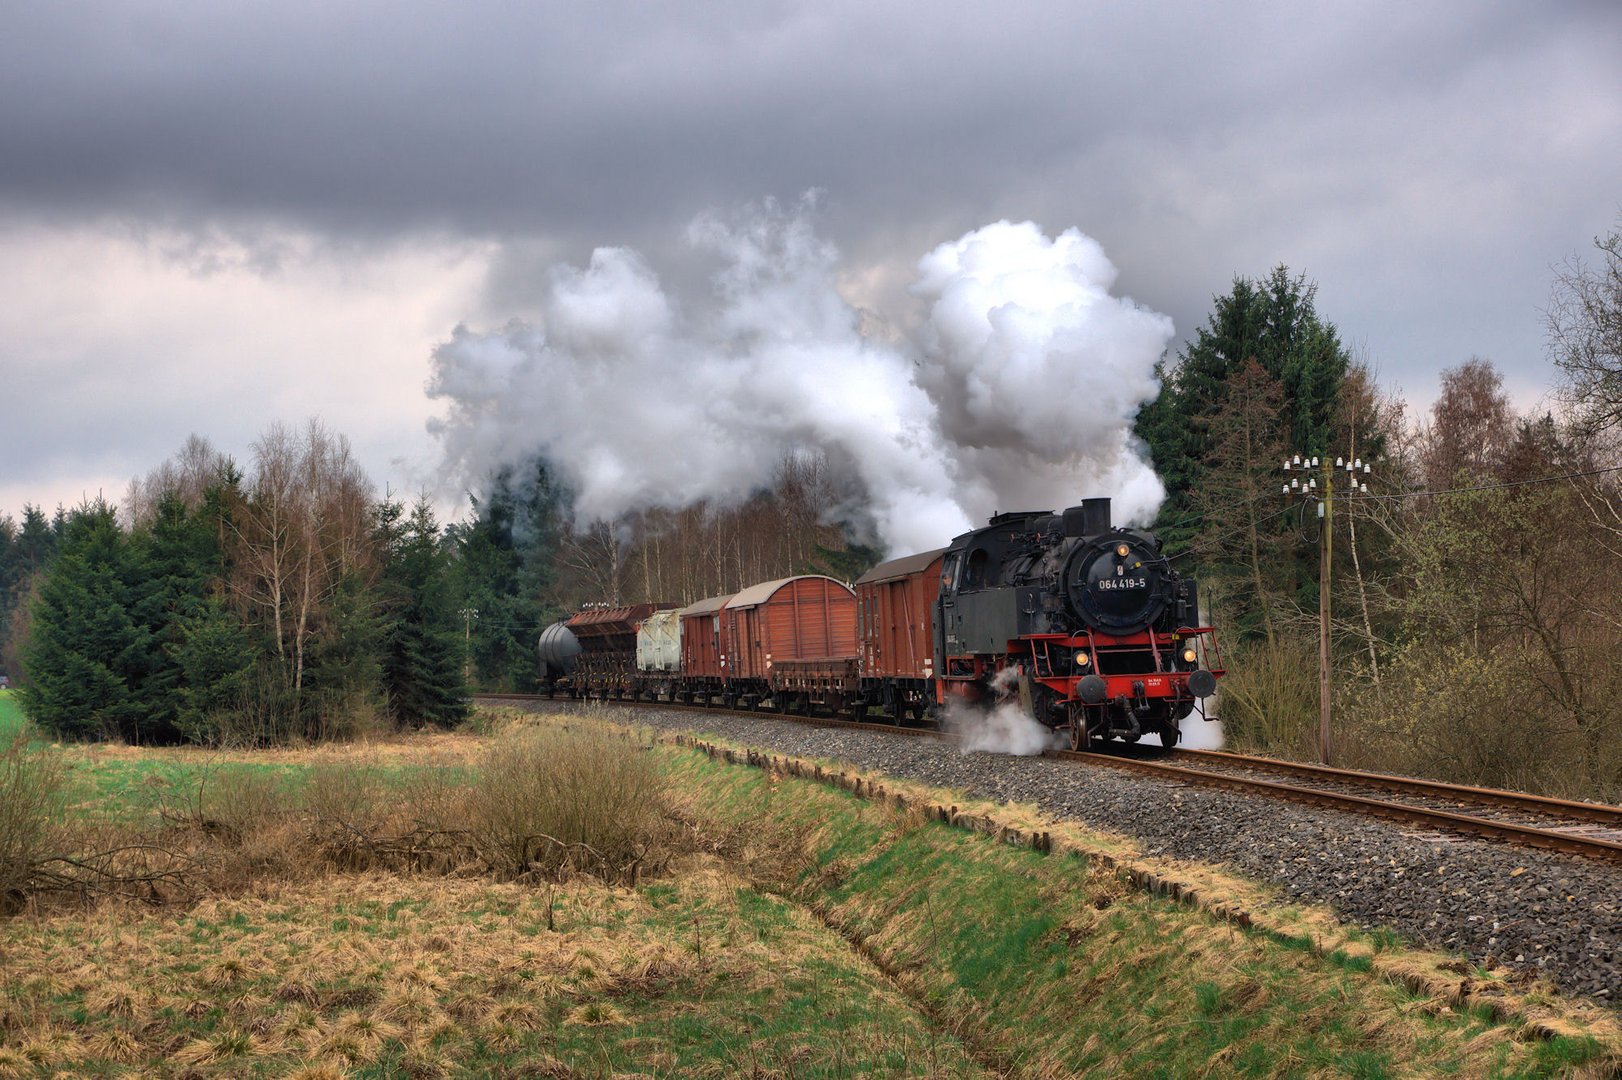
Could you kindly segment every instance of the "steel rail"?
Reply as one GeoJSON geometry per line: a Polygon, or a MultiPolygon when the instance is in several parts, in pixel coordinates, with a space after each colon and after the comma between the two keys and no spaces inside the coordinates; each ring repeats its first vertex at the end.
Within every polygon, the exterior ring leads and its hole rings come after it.
{"type": "MultiPolygon", "coordinates": [[[[1573,806],[1587,813],[1616,815],[1587,818],[1612,824],[1622,818],[1622,808],[1554,799],[1539,796],[1328,768],[1212,751],[1179,750],[1162,761],[1089,751],[1049,750],[1044,756],[1136,771],[1166,779],[1256,794],[1441,829],[1470,836],[1486,836],[1531,847],[1622,863],[1622,841],[1573,834],[1539,826],[1524,825],[1340,792],[1174,764],[1176,757],[1208,760],[1230,766],[1262,769],[1345,782],[1356,782],[1433,797],[1475,796],[1479,801],[1547,815],[1568,813],[1573,806]]],[[[955,739],[956,735],[930,728],[882,724],[800,714],[728,709],[716,706],[622,700],[606,704],[651,706],[701,714],[774,717],[819,727],[853,728],[883,733],[955,739]]],[[[474,699],[493,702],[506,700],[587,703],[581,699],[512,694],[508,695],[474,695],[474,699]]]]}
{"type": "Polygon", "coordinates": [[[1357,784],[1417,795],[1500,807],[1538,814],[1571,817],[1622,829],[1622,807],[1542,796],[1534,794],[1323,766],[1221,751],[1178,749],[1164,759],[1173,763],[1184,760],[1209,762],[1215,765],[1262,770],[1292,776],[1303,776],[1357,784]]]}
{"type": "Polygon", "coordinates": [[[1258,792],[1294,801],[1321,806],[1352,809],[1369,815],[1479,836],[1487,836],[1538,848],[1622,862],[1622,842],[1567,833],[1543,827],[1517,824],[1340,792],[1175,765],[1170,763],[1088,752],[1062,750],[1049,752],[1052,756],[1138,771],[1166,778],[1245,792],[1258,792]]]}

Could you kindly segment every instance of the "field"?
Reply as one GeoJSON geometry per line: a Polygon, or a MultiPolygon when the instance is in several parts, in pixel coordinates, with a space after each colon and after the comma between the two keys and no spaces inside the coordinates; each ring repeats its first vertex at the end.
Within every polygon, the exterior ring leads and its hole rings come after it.
{"type": "MultiPolygon", "coordinates": [[[[134,1072],[154,1076],[1062,1076],[1090,1070],[1102,1075],[1540,1075],[1615,1065],[1610,1044],[1580,1035],[1531,1039],[1516,1024],[1428,997],[1373,975],[1366,953],[1321,955],[1293,938],[1246,928],[1134,888],[1100,862],[1009,846],[819,784],[623,734],[560,732],[555,722],[512,722],[504,736],[430,735],[385,743],[247,755],[99,747],[33,751],[66,755],[71,816],[96,834],[138,828],[174,847],[173,829],[188,827],[187,870],[205,879],[199,894],[93,902],[43,894],[0,928],[0,1077],[134,1072]],[[501,784],[531,736],[555,763],[581,738],[600,740],[657,778],[659,812],[631,843],[635,864],[615,862],[613,835],[584,832],[599,869],[571,862],[500,869],[477,844],[441,849],[410,825],[435,817],[432,799],[501,784]],[[342,804],[345,827],[370,837],[371,848],[331,848],[334,833],[310,830],[342,804]],[[177,824],[178,793],[204,780],[222,801],[177,824]]],[[[611,789],[621,781],[598,764],[577,771],[611,789]]],[[[501,806],[524,805],[524,790],[505,787],[501,806]]]]}

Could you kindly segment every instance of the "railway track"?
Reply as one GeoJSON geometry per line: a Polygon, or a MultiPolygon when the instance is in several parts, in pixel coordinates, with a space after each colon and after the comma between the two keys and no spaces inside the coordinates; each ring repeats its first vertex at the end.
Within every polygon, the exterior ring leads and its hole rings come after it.
{"type": "MultiPolygon", "coordinates": [[[[1491,838],[1516,844],[1622,863],[1622,807],[1563,800],[1503,790],[1473,787],[1327,767],[1219,751],[1181,750],[1150,755],[1148,747],[1129,753],[1051,750],[1048,757],[1141,772],[1174,782],[1222,788],[1375,816],[1448,834],[1491,838]]],[[[948,739],[956,737],[927,728],[904,727],[817,716],[745,713],[771,716],[817,726],[871,730],[889,735],[929,736],[948,739]]],[[[488,703],[554,701],[541,695],[475,695],[488,703]]],[[[740,712],[708,706],[656,703],[660,709],[733,715],[740,712]]],[[[650,705],[646,702],[616,702],[628,705],[650,705]]]]}

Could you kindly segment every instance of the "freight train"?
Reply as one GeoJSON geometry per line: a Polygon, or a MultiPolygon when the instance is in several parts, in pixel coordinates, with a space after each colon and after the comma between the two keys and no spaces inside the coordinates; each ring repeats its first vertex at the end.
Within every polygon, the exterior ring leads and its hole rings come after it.
{"type": "Polygon", "coordinates": [[[940,724],[956,703],[981,707],[1016,706],[1081,749],[1100,740],[1134,741],[1153,733],[1169,748],[1181,739],[1181,722],[1204,707],[1224,672],[1214,630],[1200,623],[1196,582],[1174,571],[1153,533],[1112,525],[1109,498],[1097,498],[1063,511],[998,513],[985,526],[956,537],[947,547],[891,560],[872,569],[850,586],[819,574],[778,579],[688,605],[593,606],[544,629],[537,646],[542,693],[611,700],[644,700],[871,718],[876,713],[896,724],[940,724]]]}

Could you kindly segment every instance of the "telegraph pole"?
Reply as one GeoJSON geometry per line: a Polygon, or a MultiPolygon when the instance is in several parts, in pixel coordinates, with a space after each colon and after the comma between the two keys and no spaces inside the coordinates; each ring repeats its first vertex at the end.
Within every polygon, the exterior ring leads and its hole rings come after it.
{"type": "Polygon", "coordinates": [[[472,665],[471,640],[471,624],[473,620],[477,619],[479,614],[477,608],[465,607],[458,612],[464,617],[465,631],[464,669],[464,682],[471,685],[472,665]]]}
{"type": "Polygon", "coordinates": [[[1283,468],[1287,481],[1282,488],[1286,500],[1295,495],[1315,500],[1319,522],[1320,570],[1319,629],[1319,683],[1320,705],[1319,741],[1320,759],[1325,766],[1331,764],[1331,607],[1330,598],[1333,538],[1333,492],[1335,472],[1345,470],[1351,492],[1366,491],[1368,485],[1357,476],[1371,473],[1371,466],[1360,459],[1337,458],[1332,467],[1328,461],[1298,454],[1284,462],[1283,468]],[[1292,471],[1301,473],[1321,468],[1322,484],[1320,489],[1317,477],[1310,477],[1304,485],[1299,476],[1289,477],[1292,471]]]}
{"type": "Polygon", "coordinates": [[[1320,675],[1319,679],[1320,709],[1319,745],[1321,762],[1326,766],[1331,763],[1330,725],[1331,715],[1330,658],[1330,624],[1331,620],[1330,593],[1333,530],[1332,525],[1333,491],[1334,472],[1325,460],[1323,467],[1323,493],[1318,509],[1321,519],[1320,567],[1319,640],[1320,675]]]}

